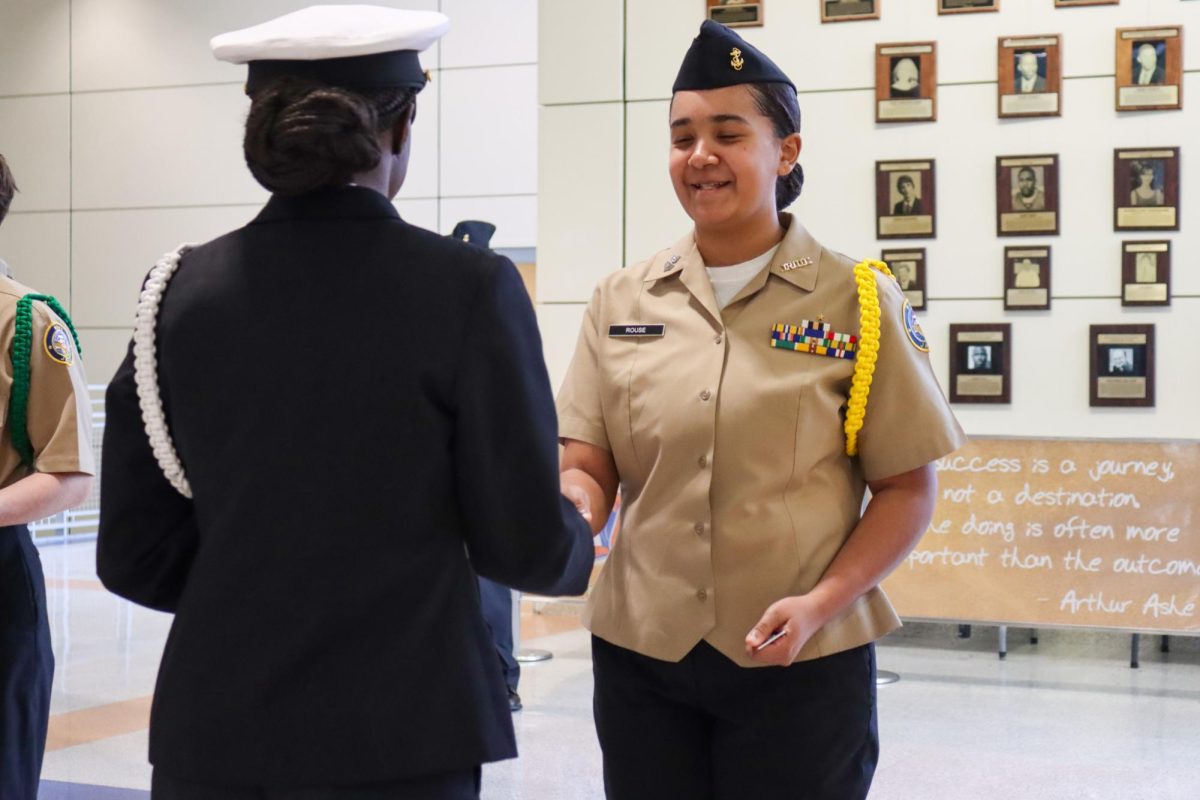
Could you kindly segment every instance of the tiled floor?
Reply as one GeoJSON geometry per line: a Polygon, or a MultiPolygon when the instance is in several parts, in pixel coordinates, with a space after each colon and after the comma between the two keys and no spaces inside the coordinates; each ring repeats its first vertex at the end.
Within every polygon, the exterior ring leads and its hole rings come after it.
{"type": "MultiPolygon", "coordinates": [[[[1128,668],[1128,635],[1042,630],[1039,645],[1030,645],[1024,632],[1012,631],[1007,661],[996,658],[996,630],[977,628],[971,640],[959,640],[950,625],[911,625],[879,647],[879,667],[900,673],[901,681],[880,689],[882,755],[871,797],[875,800],[970,800],[993,798],[1076,800],[1198,800],[1200,785],[1200,639],[1174,638],[1169,656],[1158,653],[1157,638],[1143,640],[1141,669],[1128,668]]],[[[148,797],[146,714],[158,660],[171,618],[121,602],[97,587],[93,570],[94,546],[87,543],[43,548],[57,661],[50,748],[46,757],[41,800],[133,800],[148,797]]],[[[536,619],[524,624],[525,646],[551,650],[553,660],[525,666],[520,690],[526,707],[515,718],[522,758],[485,768],[485,800],[579,800],[601,798],[600,757],[590,717],[591,676],[588,637],[568,619],[536,619]]]]}

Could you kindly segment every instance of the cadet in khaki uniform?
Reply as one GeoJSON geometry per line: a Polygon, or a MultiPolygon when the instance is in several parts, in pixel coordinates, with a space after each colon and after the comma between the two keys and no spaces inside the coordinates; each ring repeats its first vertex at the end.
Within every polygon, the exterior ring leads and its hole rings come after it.
{"type": "MultiPolygon", "coordinates": [[[[54,663],[40,560],[26,524],[83,502],[90,490],[94,467],[90,436],[90,410],[82,365],[69,326],[34,295],[22,302],[32,291],[7,277],[7,269],[0,269],[0,390],[0,549],[0,800],[35,800],[47,732],[54,663]]],[[[16,187],[5,161],[0,156],[0,223],[5,218],[16,187]]]]}
{"type": "Polygon", "coordinates": [[[670,119],[670,171],[678,198],[696,226],[693,232],[648,260],[604,279],[591,298],[572,364],[558,399],[565,493],[591,499],[602,521],[620,483],[624,512],[622,533],[590,598],[585,620],[594,635],[595,713],[609,798],[862,798],[867,794],[877,757],[873,641],[900,624],[877,584],[913,546],[929,522],[937,485],[931,461],[960,447],[964,438],[931,371],[924,337],[896,282],[876,267],[823,248],[792,216],[778,213],[800,194],[799,115],[794,87],[777,66],[727,28],[705,22],[676,80],[670,119]],[[860,515],[865,486],[873,499],[860,515]]]}

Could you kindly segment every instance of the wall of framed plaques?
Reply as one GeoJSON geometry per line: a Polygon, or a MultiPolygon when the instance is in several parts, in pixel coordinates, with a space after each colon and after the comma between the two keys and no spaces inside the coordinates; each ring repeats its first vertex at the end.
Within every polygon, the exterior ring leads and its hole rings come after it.
{"type": "MultiPolygon", "coordinates": [[[[955,409],[971,434],[1024,436],[1200,438],[1200,357],[1193,346],[1200,336],[1200,142],[1200,2],[1181,0],[1078,1],[1020,0],[942,5],[938,0],[879,0],[849,3],[764,1],[764,25],[739,30],[797,80],[803,117],[805,190],[791,210],[826,246],[853,256],[905,262],[910,297],[919,299],[936,371],[951,394],[951,325],[1006,325],[1007,402],[959,403],[955,409]],[[1160,379],[1145,403],[1093,404],[1093,394],[1136,393],[1099,368],[1092,326],[1153,325],[1153,346],[1146,350],[1160,379]],[[902,200],[921,200],[922,214],[935,213],[915,236],[916,223],[904,218],[902,200]],[[912,187],[897,185],[905,173],[914,179],[912,187]],[[929,52],[899,52],[929,43],[929,52]],[[927,167],[884,170],[894,164],[927,167]]],[[[541,58],[543,115],[538,258],[555,290],[542,312],[552,377],[557,381],[565,371],[584,306],[596,281],[616,267],[643,259],[674,241],[691,227],[674,198],[667,175],[669,96],[677,65],[705,14],[704,0],[671,0],[642,4],[592,0],[591,20],[574,20],[542,1],[541,38],[570,36],[575,43],[558,68],[541,58]],[[617,193],[597,199],[594,187],[567,180],[583,150],[623,177],[617,193]],[[575,88],[580,58],[602,72],[575,88]],[[571,130],[574,138],[561,148],[549,138],[555,130],[571,130]],[[582,35],[579,25],[603,22],[604,36],[582,35]],[[604,246],[581,254],[579,237],[604,246]]]]}

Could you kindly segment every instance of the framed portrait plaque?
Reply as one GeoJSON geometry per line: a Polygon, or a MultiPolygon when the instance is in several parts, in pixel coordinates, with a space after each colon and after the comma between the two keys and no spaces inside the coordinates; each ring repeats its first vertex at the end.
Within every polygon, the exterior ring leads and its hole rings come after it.
{"type": "Polygon", "coordinates": [[[762,26],[764,22],[764,10],[765,0],[707,0],[707,15],[708,19],[730,27],[743,27],[762,26]]]}
{"type": "Polygon", "coordinates": [[[998,47],[998,114],[1000,118],[1061,116],[1062,76],[1061,39],[1058,34],[1027,37],[1000,37],[998,47]]]}
{"type": "Polygon", "coordinates": [[[936,201],[934,160],[876,161],[877,229],[877,238],[933,238],[936,234],[936,201]]]}
{"type": "Polygon", "coordinates": [[[950,324],[951,351],[950,356],[950,401],[957,403],[978,403],[1007,404],[1011,402],[1010,380],[1011,370],[1011,325],[1007,323],[992,324],[950,324]]]}
{"type": "Polygon", "coordinates": [[[1089,336],[1090,362],[1090,405],[1094,407],[1118,406],[1153,407],[1155,402],[1154,325],[1091,325],[1089,336]]]}
{"type": "Polygon", "coordinates": [[[876,122],[934,121],[937,117],[936,101],[937,89],[936,56],[936,42],[876,44],[876,122]]]}
{"type": "Polygon", "coordinates": [[[972,13],[979,12],[995,12],[999,10],[999,0],[937,0],[938,14],[972,13]]]}
{"type": "Polygon", "coordinates": [[[819,0],[821,11],[821,22],[825,23],[876,19],[880,19],[880,5],[883,0],[819,0]]]}
{"type": "Polygon", "coordinates": [[[926,306],[926,250],[921,247],[901,250],[883,250],[880,259],[887,263],[899,285],[914,310],[924,310],[926,306]]]}
{"type": "Polygon", "coordinates": [[[1114,5],[1119,4],[1120,0],[1055,0],[1055,7],[1060,8],[1102,5],[1114,5]]]}
{"type": "Polygon", "coordinates": [[[1122,306],[1170,306],[1170,259],[1171,253],[1169,241],[1127,241],[1122,243],[1122,306]]]}
{"type": "Polygon", "coordinates": [[[1000,156],[996,158],[996,186],[997,236],[1018,236],[1040,234],[1059,234],[1059,175],[1057,154],[1031,156],[1000,156]]]}
{"type": "Polygon", "coordinates": [[[1182,109],[1182,79],[1183,69],[1182,26],[1164,26],[1152,28],[1125,28],[1116,30],[1116,110],[1121,111],[1182,109]]]}
{"type": "Polygon", "coordinates": [[[1004,253],[1005,277],[1004,282],[1005,290],[1004,309],[1009,310],[1049,310],[1051,303],[1051,250],[1049,246],[1006,247],[1004,253]]]}
{"type": "Polygon", "coordinates": [[[1180,182],[1180,148],[1117,149],[1114,154],[1114,231],[1150,231],[1179,230],[1180,182]]]}

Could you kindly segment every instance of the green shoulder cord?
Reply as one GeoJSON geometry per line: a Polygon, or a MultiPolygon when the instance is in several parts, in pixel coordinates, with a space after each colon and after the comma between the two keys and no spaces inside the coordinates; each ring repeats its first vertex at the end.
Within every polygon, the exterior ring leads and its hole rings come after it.
{"type": "Polygon", "coordinates": [[[27,429],[28,403],[30,389],[31,361],[33,342],[32,302],[43,301],[65,324],[72,334],[77,354],[82,355],[78,336],[67,312],[54,296],[30,293],[23,296],[17,303],[11,355],[13,378],[8,424],[12,442],[24,465],[33,467],[34,456],[27,429]]]}

